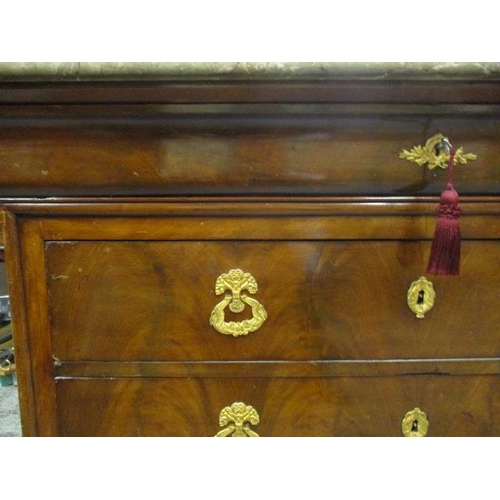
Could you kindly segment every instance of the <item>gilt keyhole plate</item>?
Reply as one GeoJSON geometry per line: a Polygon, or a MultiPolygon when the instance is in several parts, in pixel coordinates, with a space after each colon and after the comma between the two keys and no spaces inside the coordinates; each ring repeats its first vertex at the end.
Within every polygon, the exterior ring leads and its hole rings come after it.
{"type": "Polygon", "coordinates": [[[247,291],[251,294],[257,293],[258,287],[256,280],[251,274],[245,272],[240,269],[234,269],[217,277],[215,288],[216,295],[220,295],[226,292],[228,292],[222,301],[214,307],[210,317],[210,325],[214,327],[219,333],[226,335],[231,335],[235,337],[245,335],[260,328],[267,318],[267,313],[264,307],[256,300],[242,292],[247,291]],[[225,310],[227,306],[232,313],[242,313],[247,305],[251,307],[252,311],[252,318],[239,321],[225,321],[225,310]]]}
{"type": "Polygon", "coordinates": [[[405,437],[425,437],[427,434],[429,426],[429,422],[425,413],[417,407],[412,410],[406,413],[403,419],[402,424],[402,432],[405,437]]]}
{"type": "Polygon", "coordinates": [[[407,293],[407,302],[409,307],[416,316],[416,317],[420,319],[424,318],[425,314],[433,308],[436,294],[432,283],[424,277],[420,277],[419,279],[411,283],[407,293]]]}

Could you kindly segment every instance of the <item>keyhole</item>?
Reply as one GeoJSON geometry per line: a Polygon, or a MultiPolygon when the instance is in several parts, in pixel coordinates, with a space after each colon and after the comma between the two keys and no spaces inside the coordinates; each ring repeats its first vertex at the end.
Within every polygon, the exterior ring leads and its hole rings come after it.
{"type": "Polygon", "coordinates": [[[418,294],[417,303],[417,305],[422,305],[424,302],[424,298],[425,292],[424,290],[420,290],[418,294]]]}
{"type": "Polygon", "coordinates": [[[415,432],[414,433],[418,432],[419,423],[417,419],[415,419],[412,424],[411,432],[415,432]]]}

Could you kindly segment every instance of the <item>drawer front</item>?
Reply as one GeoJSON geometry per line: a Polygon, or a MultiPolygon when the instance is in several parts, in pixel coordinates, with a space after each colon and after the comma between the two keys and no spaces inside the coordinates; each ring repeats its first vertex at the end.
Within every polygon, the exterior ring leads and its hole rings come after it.
{"type": "Polygon", "coordinates": [[[56,385],[59,433],[64,436],[213,436],[220,432],[231,435],[234,431],[234,415],[239,412],[231,405],[237,401],[252,407],[258,414],[246,412],[244,427],[263,437],[284,436],[403,436],[403,420],[407,413],[418,408],[426,414],[413,413],[408,416],[411,420],[405,423],[405,429],[423,432],[428,436],[500,436],[498,417],[500,406],[500,379],[496,376],[455,377],[451,376],[401,376],[403,377],[302,379],[289,378],[207,379],[73,379],[58,381],[56,385]],[[226,407],[225,419],[219,422],[221,411],[226,407]]]}
{"type": "Polygon", "coordinates": [[[100,241],[74,242],[48,242],[45,249],[52,349],[55,357],[64,361],[168,360],[172,361],[235,360],[385,359],[491,357],[500,355],[500,310],[498,306],[499,288],[496,278],[500,273],[500,241],[464,241],[462,247],[462,273],[460,277],[427,277],[433,282],[436,295],[433,309],[420,319],[408,308],[407,295],[410,284],[422,274],[430,246],[429,242],[411,241],[100,241]],[[214,309],[231,292],[227,287],[220,296],[215,293],[217,278],[233,269],[240,269],[251,274],[259,288],[252,293],[243,290],[265,309],[267,317],[257,322],[258,312],[247,305],[242,312],[231,312],[230,306],[220,307],[224,321],[242,324],[246,321],[259,323],[256,330],[236,336],[220,333],[210,322],[214,309]]]}
{"type": "Polygon", "coordinates": [[[122,116],[123,127],[70,129],[54,118],[52,129],[46,125],[50,119],[46,112],[42,116],[44,128],[3,128],[0,140],[1,197],[79,196],[224,195],[363,195],[418,196],[439,194],[446,181],[446,172],[433,172],[399,157],[401,152],[424,144],[435,132],[449,136],[454,145],[478,156],[474,166],[457,168],[455,176],[461,194],[497,194],[498,166],[500,151],[500,121],[497,112],[482,120],[454,109],[454,114],[412,113],[389,105],[375,110],[358,108],[358,113],[346,114],[346,108],[315,116],[319,108],[311,108],[311,115],[271,113],[267,105],[265,115],[241,117],[245,110],[234,113],[241,118],[218,119],[205,115],[191,115],[190,124],[199,124],[203,129],[193,131],[169,122],[168,116],[150,118],[152,124],[164,123],[154,132],[150,126],[131,126],[126,116],[122,116]]]}

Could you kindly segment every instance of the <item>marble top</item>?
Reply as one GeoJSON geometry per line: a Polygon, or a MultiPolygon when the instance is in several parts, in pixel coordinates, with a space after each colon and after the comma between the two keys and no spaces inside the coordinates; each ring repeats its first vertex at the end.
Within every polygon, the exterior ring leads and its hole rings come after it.
{"type": "Polygon", "coordinates": [[[276,78],[283,79],[305,78],[318,79],[343,79],[347,78],[394,79],[416,78],[427,79],[500,79],[500,63],[496,62],[0,62],[0,81],[64,81],[133,79],[137,80],[158,79],[272,79],[276,78]]]}

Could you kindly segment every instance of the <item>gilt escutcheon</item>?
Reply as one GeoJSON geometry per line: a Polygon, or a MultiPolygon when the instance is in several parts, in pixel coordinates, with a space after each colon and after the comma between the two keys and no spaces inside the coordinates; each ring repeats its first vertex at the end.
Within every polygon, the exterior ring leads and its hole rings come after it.
{"type": "Polygon", "coordinates": [[[407,293],[407,303],[412,312],[415,313],[416,317],[420,319],[424,318],[425,314],[433,308],[436,294],[432,283],[422,276],[417,280],[411,283],[407,293]]]}
{"type": "Polygon", "coordinates": [[[402,432],[405,437],[425,437],[427,434],[429,426],[429,422],[425,413],[417,407],[412,410],[406,413],[403,419],[402,424],[402,432]]]}

